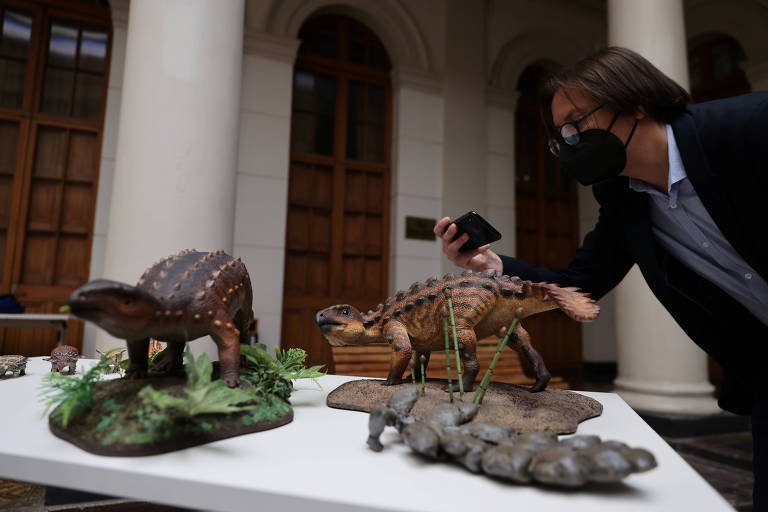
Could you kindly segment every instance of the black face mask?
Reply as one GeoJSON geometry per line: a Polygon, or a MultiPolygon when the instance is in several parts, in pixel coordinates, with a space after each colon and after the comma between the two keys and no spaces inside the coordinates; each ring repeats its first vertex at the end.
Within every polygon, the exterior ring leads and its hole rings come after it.
{"type": "Polygon", "coordinates": [[[636,118],[626,143],[622,143],[620,139],[610,131],[618,116],[617,112],[607,130],[599,129],[590,129],[580,133],[580,142],[575,145],[570,145],[561,141],[559,157],[562,167],[572,174],[581,185],[590,185],[617,176],[623,171],[626,165],[626,148],[629,144],[635,131],[638,122],[636,118]]]}

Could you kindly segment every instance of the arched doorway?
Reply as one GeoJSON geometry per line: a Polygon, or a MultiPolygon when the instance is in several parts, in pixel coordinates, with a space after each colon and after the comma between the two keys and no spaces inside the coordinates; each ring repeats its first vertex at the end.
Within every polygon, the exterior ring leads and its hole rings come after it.
{"type": "Polygon", "coordinates": [[[391,108],[390,60],[377,36],[363,25],[348,17],[326,15],[310,19],[299,32],[301,43],[294,73],[291,139],[282,332],[282,346],[303,348],[309,353],[308,364],[325,364],[334,372],[331,349],[314,323],[314,315],[320,309],[336,303],[349,303],[365,311],[386,297],[388,287],[391,108]]]}
{"type": "MultiPolygon", "coordinates": [[[[30,313],[55,313],[73,290],[88,280],[100,154],[108,78],[111,38],[110,10],[104,1],[68,0],[62,2],[5,0],[0,3],[0,294],[14,293],[30,313]]],[[[0,329],[0,353],[24,354],[31,356],[48,354],[55,343],[55,333],[50,330],[28,329],[0,329]]],[[[79,347],[82,335],[82,323],[73,321],[66,342],[79,347]]]]}
{"type": "Polygon", "coordinates": [[[689,46],[689,67],[691,83],[691,92],[694,102],[698,103],[733,96],[750,92],[751,88],[742,66],[746,58],[745,52],[737,40],[725,34],[711,34],[695,39],[689,46]]]}
{"type": "MultiPolygon", "coordinates": [[[[567,266],[579,244],[577,188],[575,180],[560,168],[557,160],[547,149],[548,134],[540,113],[541,87],[551,69],[545,65],[535,64],[525,69],[519,79],[517,88],[520,94],[515,116],[516,188],[517,256],[537,266],[562,269],[567,266]]],[[[574,383],[579,379],[582,365],[580,325],[556,310],[527,319],[526,325],[538,350],[552,373],[574,383]]]]}

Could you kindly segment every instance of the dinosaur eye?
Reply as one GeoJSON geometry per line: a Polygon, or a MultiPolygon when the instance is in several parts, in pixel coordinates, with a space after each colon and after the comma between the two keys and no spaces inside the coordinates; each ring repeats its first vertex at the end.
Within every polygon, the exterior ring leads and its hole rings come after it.
{"type": "Polygon", "coordinates": [[[133,300],[129,298],[124,298],[122,302],[123,302],[124,305],[129,306],[133,304],[133,300]]]}
{"type": "Polygon", "coordinates": [[[343,316],[349,316],[349,309],[347,308],[343,308],[341,312],[343,316]]]}

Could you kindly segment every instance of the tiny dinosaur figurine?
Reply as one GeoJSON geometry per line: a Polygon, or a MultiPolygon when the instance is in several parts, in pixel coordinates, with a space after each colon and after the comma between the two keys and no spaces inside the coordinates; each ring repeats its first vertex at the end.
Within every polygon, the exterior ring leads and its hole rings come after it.
{"type": "Polygon", "coordinates": [[[183,367],[182,359],[185,343],[209,334],[218,345],[222,379],[232,388],[239,384],[240,344],[247,343],[247,330],[253,321],[251,284],[247,270],[243,263],[220,250],[209,253],[185,250],[161,260],[144,272],[136,286],[103,279],[91,281],[74,291],[68,302],[71,312],[80,318],[93,322],[114,336],[126,340],[130,363],[125,378],[144,378],[148,370],[148,350],[151,338],[168,343],[163,358],[152,367],[153,372],[170,373],[183,367]]]}
{"type": "Polygon", "coordinates": [[[43,360],[51,362],[51,372],[57,372],[62,373],[65,367],[67,369],[67,374],[72,375],[76,373],[77,362],[80,355],[77,348],[69,345],[63,345],[54,348],[48,358],[44,358],[43,360]]]}
{"type": "MultiPolygon", "coordinates": [[[[465,272],[460,275],[448,274],[441,279],[431,278],[424,283],[416,282],[406,291],[400,291],[375,310],[364,314],[348,304],[335,305],[316,313],[316,322],[331,346],[360,345],[386,342],[391,344],[393,349],[388,378],[382,384],[387,385],[399,384],[411,358],[424,356],[428,359],[431,352],[444,349],[443,319],[448,311],[448,296],[452,299],[457,335],[464,364],[464,390],[471,391],[480,366],[475,353],[477,340],[503,331],[518,314],[523,318],[542,312],[559,308],[574,320],[585,322],[594,320],[599,313],[599,306],[584,293],[575,288],[562,288],[550,283],[535,283],[489,270],[481,273],[465,272]]],[[[519,323],[514,331],[509,343],[532,367],[537,379],[530,389],[534,392],[544,390],[550,378],[543,360],[530,343],[530,336],[519,323]]]]}

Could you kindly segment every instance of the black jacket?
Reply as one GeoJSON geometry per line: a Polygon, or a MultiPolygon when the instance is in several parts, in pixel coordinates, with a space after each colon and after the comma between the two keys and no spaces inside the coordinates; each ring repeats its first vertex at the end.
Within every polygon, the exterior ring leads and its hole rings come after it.
{"type": "MultiPolygon", "coordinates": [[[[617,285],[633,265],[637,264],[653,293],[692,340],[720,363],[724,370],[720,406],[724,409],[748,415],[756,398],[766,399],[766,386],[757,374],[766,363],[764,356],[768,351],[768,327],[721,289],[692,271],[659,246],[652,234],[647,194],[630,190],[627,177],[617,177],[593,186],[593,192],[600,205],[599,219],[566,269],[556,270],[535,267],[522,260],[502,256],[505,273],[536,281],[546,281],[580,288],[599,299],[617,285]]],[[[687,175],[706,209],[731,245],[755,271],[768,281],[768,92],[760,92],[691,106],[673,120],[672,127],[687,175]]]]}

